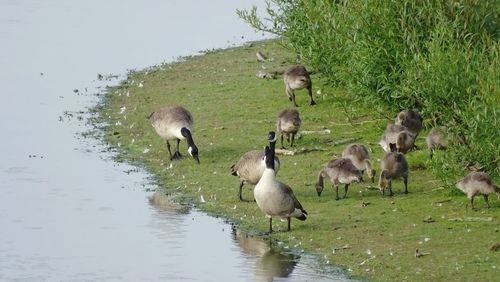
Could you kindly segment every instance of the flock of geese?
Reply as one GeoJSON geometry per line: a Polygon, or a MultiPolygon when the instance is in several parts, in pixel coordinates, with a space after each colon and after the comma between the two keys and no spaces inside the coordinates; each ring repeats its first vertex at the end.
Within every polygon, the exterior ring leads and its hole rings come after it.
{"type": "MultiPolygon", "coordinates": [[[[301,119],[297,108],[289,108],[280,112],[277,119],[276,132],[272,131],[268,134],[268,144],[264,150],[253,150],[245,153],[231,168],[231,173],[240,178],[239,197],[240,201],[245,201],[242,197],[242,189],[245,184],[255,185],[254,192],[254,199],[258,206],[269,218],[269,232],[272,233],[272,217],[287,218],[289,232],[291,229],[291,217],[304,221],[307,217],[307,212],[295,196],[291,187],[277,179],[276,175],[280,167],[280,160],[275,155],[275,148],[277,140],[277,132],[281,137],[281,148],[284,148],[284,137],[293,147],[295,137],[301,125],[301,119]]],[[[379,143],[385,152],[381,160],[381,170],[378,184],[381,194],[385,196],[385,190],[389,189],[389,195],[393,195],[391,184],[393,179],[403,179],[404,187],[404,193],[408,193],[407,185],[409,172],[409,167],[405,154],[416,148],[415,143],[416,138],[423,128],[423,119],[417,111],[410,109],[398,113],[394,124],[388,125],[379,143]]],[[[319,197],[324,187],[324,178],[329,178],[336,192],[336,199],[339,199],[338,189],[340,184],[344,184],[344,199],[347,194],[349,185],[354,182],[363,182],[363,175],[365,171],[373,183],[376,173],[371,164],[369,149],[363,144],[349,144],[343,152],[341,158],[331,160],[319,173],[315,187],[319,197]]],[[[179,149],[180,140],[186,140],[189,154],[199,163],[198,149],[194,142],[192,134],[193,118],[190,112],[181,106],[167,106],[152,113],[148,118],[158,135],[166,141],[169,154],[172,161],[183,159],[179,149]],[[172,154],[170,142],[176,140],[176,151],[172,154]]],[[[473,209],[474,196],[483,195],[489,208],[488,197],[489,193],[496,193],[500,201],[500,189],[485,172],[472,172],[457,183],[457,187],[467,194],[473,209]]],[[[304,66],[291,66],[284,74],[285,93],[294,106],[298,106],[295,100],[295,91],[303,88],[307,89],[310,100],[310,105],[315,105],[312,94],[312,83],[309,73],[304,66]]],[[[448,144],[442,130],[434,127],[427,136],[426,141],[432,159],[435,149],[446,149],[448,144]]]]}

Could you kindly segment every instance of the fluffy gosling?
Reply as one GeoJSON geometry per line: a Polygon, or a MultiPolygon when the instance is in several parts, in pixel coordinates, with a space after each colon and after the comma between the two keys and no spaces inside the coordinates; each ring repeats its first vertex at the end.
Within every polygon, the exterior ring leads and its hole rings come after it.
{"type": "Polygon", "coordinates": [[[478,195],[483,195],[488,208],[490,207],[488,200],[488,195],[492,193],[496,193],[500,202],[500,190],[499,186],[495,184],[492,180],[489,175],[483,172],[472,172],[456,183],[456,187],[465,193],[470,201],[472,209],[474,209],[474,197],[478,195]]]}
{"type": "Polygon", "coordinates": [[[293,147],[295,136],[300,128],[301,124],[301,119],[298,110],[294,108],[289,108],[291,109],[286,109],[282,111],[278,114],[277,121],[277,130],[281,136],[281,148],[283,149],[285,148],[283,142],[284,137],[286,137],[290,147],[293,147]]]}
{"type": "Polygon", "coordinates": [[[336,200],[339,200],[338,189],[340,183],[345,184],[344,191],[345,189],[343,198],[345,198],[348,190],[349,185],[353,182],[363,182],[361,171],[357,169],[349,158],[338,158],[340,159],[331,160],[320,172],[317,179],[316,185],[315,185],[318,196],[320,196],[324,188],[324,178],[328,177],[331,181],[336,192],[336,200]]]}
{"type": "Polygon", "coordinates": [[[286,70],[284,74],[284,81],[286,90],[286,94],[291,102],[292,101],[295,107],[299,107],[298,106],[295,100],[295,90],[299,90],[305,88],[307,89],[310,99],[310,105],[316,105],[315,101],[313,100],[312,91],[312,82],[309,73],[304,66],[299,65],[293,66],[286,70]]]}

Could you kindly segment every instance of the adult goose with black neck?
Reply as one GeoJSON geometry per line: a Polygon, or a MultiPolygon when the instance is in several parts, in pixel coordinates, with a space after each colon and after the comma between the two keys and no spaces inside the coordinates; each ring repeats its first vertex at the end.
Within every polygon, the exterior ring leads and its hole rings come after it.
{"type": "Polygon", "coordinates": [[[192,134],[193,118],[190,112],[181,106],[166,106],[152,113],[149,117],[150,122],[159,136],[166,140],[167,146],[170,156],[170,160],[178,160],[182,159],[182,155],[180,154],[179,147],[180,140],[187,140],[188,152],[199,164],[198,149],[193,140],[192,134]],[[169,141],[171,140],[177,140],[177,145],[174,154],[172,154],[169,141]]]}
{"type": "Polygon", "coordinates": [[[291,216],[303,221],[307,219],[307,213],[295,196],[291,187],[284,183],[277,180],[275,174],[275,153],[276,133],[271,131],[269,134],[269,146],[266,146],[265,151],[265,156],[264,160],[266,167],[262,176],[254,189],[254,197],[258,206],[269,218],[269,233],[272,233],[272,218],[276,216],[287,219],[288,223],[288,231],[291,231],[291,216]]]}

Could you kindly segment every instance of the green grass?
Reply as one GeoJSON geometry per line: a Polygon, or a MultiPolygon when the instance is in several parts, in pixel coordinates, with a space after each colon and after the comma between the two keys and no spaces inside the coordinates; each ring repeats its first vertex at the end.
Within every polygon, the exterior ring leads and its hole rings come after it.
{"type": "MultiPolygon", "coordinates": [[[[488,250],[492,244],[500,242],[499,223],[500,203],[490,196],[492,208],[486,209],[482,197],[475,202],[480,211],[465,211],[466,197],[442,186],[427,168],[428,160],[423,131],[416,143],[422,149],[409,153],[407,158],[411,168],[409,180],[409,195],[404,195],[402,181],[393,182],[394,197],[381,197],[375,184],[351,185],[347,199],[336,201],[329,182],[325,182],[326,188],[321,197],[317,196],[314,186],[318,172],[332,157],[340,155],[346,145],[334,145],[336,141],[348,138],[360,138],[358,142],[371,146],[374,168],[378,171],[382,151],[378,143],[385,127],[400,109],[387,113],[376,112],[373,106],[351,103],[342,89],[332,89],[323,84],[321,77],[313,75],[313,90],[318,106],[309,106],[306,90],[297,91],[297,101],[303,121],[301,130],[331,129],[331,134],[304,134],[296,142],[296,148],[319,148],[324,150],[289,156],[280,156],[282,164],[278,179],[290,185],[309,214],[309,218],[304,222],[292,219],[292,232],[286,232],[286,222],[274,221],[275,232],[270,238],[284,242],[288,247],[320,255],[326,262],[344,267],[357,277],[378,281],[397,280],[463,280],[486,281],[500,277],[500,253],[488,250]],[[414,254],[416,248],[431,254],[417,259],[414,254]],[[432,223],[423,222],[429,216],[436,220],[432,223]],[[365,207],[361,206],[362,201],[370,203],[365,207]],[[346,245],[347,249],[332,251],[346,245]],[[321,88],[321,95],[315,94],[321,88]]],[[[255,234],[264,234],[268,227],[268,221],[255,203],[241,203],[237,197],[239,180],[230,174],[230,167],[245,151],[265,147],[268,130],[275,130],[276,117],[279,111],[292,105],[286,97],[281,77],[275,80],[260,79],[255,74],[261,67],[254,54],[261,49],[273,60],[264,64],[269,71],[282,70],[294,63],[294,56],[283,49],[275,41],[255,42],[250,46],[211,52],[205,55],[187,58],[179,62],[130,73],[128,79],[118,87],[110,89],[102,104],[97,107],[102,119],[110,125],[105,128],[105,141],[120,150],[117,159],[127,161],[144,167],[156,177],[158,184],[166,190],[210,213],[224,217],[238,224],[240,228],[255,234]],[[173,104],[182,105],[191,111],[195,121],[194,140],[200,151],[200,166],[191,157],[170,165],[165,143],[154,131],[146,117],[153,111],[163,106],[173,104]],[[207,202],[200,203],[201,194],[207,202]]],[[[247,186],[244,190],[243,198],[252,199],[252,191],[247,186]]],[[[185,142],[181,142],[181,153],[188,156],[185,142]]]]}

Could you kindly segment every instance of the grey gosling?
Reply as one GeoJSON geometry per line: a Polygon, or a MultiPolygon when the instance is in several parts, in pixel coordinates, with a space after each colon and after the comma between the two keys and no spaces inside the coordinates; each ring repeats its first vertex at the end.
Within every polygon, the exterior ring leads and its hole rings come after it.
{"type": "MultiPolygon", "coordinates": [[[[405,194],[409,193],[408,192],[407,186],[409,170],[408,169],[408,164],[403,154],[399,152],[392,151],[384,155],[381,161],[381,172],[379,180],[379,188],[383,197],[385,194],[385,189],[388,188],[391,196],[393,195],[392,188],[392,179],[403,178],[405,189],[405,194]]],[[[391,144],[391,147],[394,147],[394,144],[391,144]]]]}
{"type": "Polygon", "coordinates": [[[324,178],[328,177],[331,181],[333,183],[332,187],[334,187],[336,192],[336,200],[339,200],[338,189],[340,183],[345,184],[345,190],[343,198],[345,198],[348,190],[349,185],[353,182],[363,182],[361,171],[357,169],[349,158],[338,158],[340,159],[331,160],[320,172],[315,186],[318,196],[320,196],[324,188],[324,178]]]}
{"type": "Polygon", "coordinates": [[[156,111],[150,114],[149,119],[157,134],[162,138],[166,140],[167,146],[170,156],[170,160],[179,160],[183,158],[179,151],[179,146],[180,140],[186,139],[188,147],[188,153],[199,163],[198,149],[193,141],[192,134],[193,118],[189,111],[180,106],[167,106],[156,111]],[[171,151],[170,140],[177,140],[176,152],[172,155],[171,151]]]}
{"type": "Polygon", "coordinates": [[[293,147],[294,140],[297,133],[301,125],[301,119],[298,110],[293,108],[289,108],[291,109],[286,109],[282,111],[278,114],[277,123],[277,130],[281,135],[281,148],[283,149],[285,148],[283,144],[283,138],[286,137],[291,147],[293,147]]]}
{"type": "Polygon", "coordinates": [[[371,182],[374,183],[376,172],[372,167],[371,163],[370,158],[369,152],[366,146],[361,144],[352,144],[348,146],[343,152],[341,157],[348,158],[351,160],[355,167],[363,173],[366,169],[368,177],[373,181],[371,182]]]}
{"type": "Polygon", "coordinates": [[[409,110],[404,110],[400,112],[397,116],[395,120],[395,124],[402,125],[406,127],[415,137],[418,136],[418,135],[423,128],[423,120],[421,116],[418,112],[418,111],[411,109],[407,109],[409,110]]]}
{"type": "Polygon", "coordinates": [[[288,219],[288,231],[291,231],[291,216],[303,221],[307,219],[307,213],[295,196],[290,186],[277,180],[275,174],[275,170],[274,166],[275,162],[275,149],[276,137],[275,132],[270,131],[268,136],[269,144],[265,149],[265,156],[264,160],[266,167],[261,178],[254,189],[254,197],[258,206],[269,218],[269,233],[272,233],[272,217],[277,216],[288,219]]]}
{"type": "Polygon", "coordinates": [[[430,156],[431,160],[433,158],[434,152],[437,149],[446,149],[448,145],[448,143],[446,139],[443,135],[441,130],[437,128],[432,128],[427,137],[426,138],[426,143],[428,148],[430,152],[430,156]]]}
{"type": "Polygon", "coordinates": [[[456,183],[456,187],[465,193],[470,201],[473,210],[474,208],[474,197],[478,195],[483,195],[488,208],[490,207],[488,200],[488,195],[492,193],[496,193],[500,202],[500,187],[493,182],[489,175],[483,172],[472,172],[456,183]]]}
{"type": "Polygon", "coordinates": [[[415,135],[408,130],[405,126],[394,124],[388,124],[383,136],[379,143],[385,152],[390,152],[391,144],[395,144],[395,150],[404,154],[408,152],[415,147],[415,135]]]}
{"type": "MultiPolygon", "coordinates": [[[[266,153],[262,150],[251,150],[242,155],[242,156],[237,163],[231,166],[231,174],[239,177],[240,181],[239,190],[239,197],[240,201],[245,201],[242,197],[242,189],[245,184],[249,184],[253,185],[257,184],[261,177],[266,167],[265,163],[263,161],[266,153]]],[[[278,157],[275,157],[275,173],[277,174],[279,170],[280,166],[280,162],[278,157]]]]}
{"type": "Polygon", "coordinates": [[[310,97],[310,105],[316,105],[315,101],[313,100],[312,91],[312,82],[309,73],[304,66],[299,65],[293,66],[287,69],[284,74],[284,81],[286,89],[286,94],[291,102],[292,101],[295,107],[299,107],[298,106],[295,100],[295,90],[306,88],[310,97]]]}

